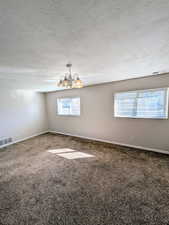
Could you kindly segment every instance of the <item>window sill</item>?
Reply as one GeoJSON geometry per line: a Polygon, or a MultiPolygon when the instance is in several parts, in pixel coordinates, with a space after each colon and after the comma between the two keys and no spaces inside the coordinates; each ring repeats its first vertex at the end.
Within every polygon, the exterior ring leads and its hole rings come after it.
{"type": "Polygon", "coordinates": [[[129,119],[144,119],[148,120],[146,119],[155,120],[167,120],[168,118],[169,117],[159,118],[143,117],[131,117],[125,116],[127,117],[123,116],[114,116],[114,118],[122,118],[126,119],[124,118],[129,119]]]}

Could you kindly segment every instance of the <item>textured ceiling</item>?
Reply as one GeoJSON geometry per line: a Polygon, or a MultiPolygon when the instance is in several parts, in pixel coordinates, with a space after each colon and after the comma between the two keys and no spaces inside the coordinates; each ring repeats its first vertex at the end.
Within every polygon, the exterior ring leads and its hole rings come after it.
{"type": "Polygon", "coordinates": [[[65,65],[68,61],[73,63],[73,71],[79,74],[86,85],[151,75],[154,71],[169,72],[169,0],[142,0],[138,1],[134,0],[70,0],[0,0],[0,86],[35,89],[43,91],[57,90],[56,83],[67,71],[65,65]]]}

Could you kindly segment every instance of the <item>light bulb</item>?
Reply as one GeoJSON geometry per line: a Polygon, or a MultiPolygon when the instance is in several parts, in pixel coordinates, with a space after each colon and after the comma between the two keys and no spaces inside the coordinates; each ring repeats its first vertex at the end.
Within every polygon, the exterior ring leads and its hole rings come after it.
{"type": "Polygon", "coordinates": [[[82,88],[83,86],[83,84],[79,77],[77,77],[76,81],[75,79],[75,83],[74,87],[77,88],[82,88]]]}
{"type": "Polygon", "coordinates": [[[65,77],[63,81],[63,86],[66,87],[68,86],[68,80],[66,76],[65,77]]]}
{"type": "Polygon", "coordinates": [[[63,81],[61,79],[58,83],[58,87],[62,87],[63,83],[63,81]]]}

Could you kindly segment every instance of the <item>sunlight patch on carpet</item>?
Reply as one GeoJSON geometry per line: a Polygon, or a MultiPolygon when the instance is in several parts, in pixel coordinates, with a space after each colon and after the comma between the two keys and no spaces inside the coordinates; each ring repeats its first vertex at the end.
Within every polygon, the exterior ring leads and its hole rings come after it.
{"type": "Polygon", "coordinates": [[[62,153],[57,155],[63,157],[65,158],[68,159],[73,159],[84,158],[88,158],[93,157],[95,156],[86,153],[75,151],[76,152],[66,153],[62,153]]]}
{"type": "Polygon", "coordinates": [[[77,151],[72,149],[67,148],[63,148],[61,149],[52,149],[47,151],[47,152],[55,154],[64,153],[68,152],[72,152],[77,151]]]}

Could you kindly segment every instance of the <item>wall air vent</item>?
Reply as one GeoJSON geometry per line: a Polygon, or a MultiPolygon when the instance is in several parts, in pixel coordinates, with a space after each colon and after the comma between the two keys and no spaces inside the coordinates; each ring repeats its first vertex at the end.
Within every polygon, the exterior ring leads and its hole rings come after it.
{"type": "Polygon", "coordinates": [[[155,72],[153,72],[152,75],[159,75],[161,73],[157,71],[155,72]]]}
{"type": "Polygon", "coordinates": [[[0,137],[0,146],[6,145],[12,142],[12,138],[10,137],[6,138],[8,137],[0,137]]]}

